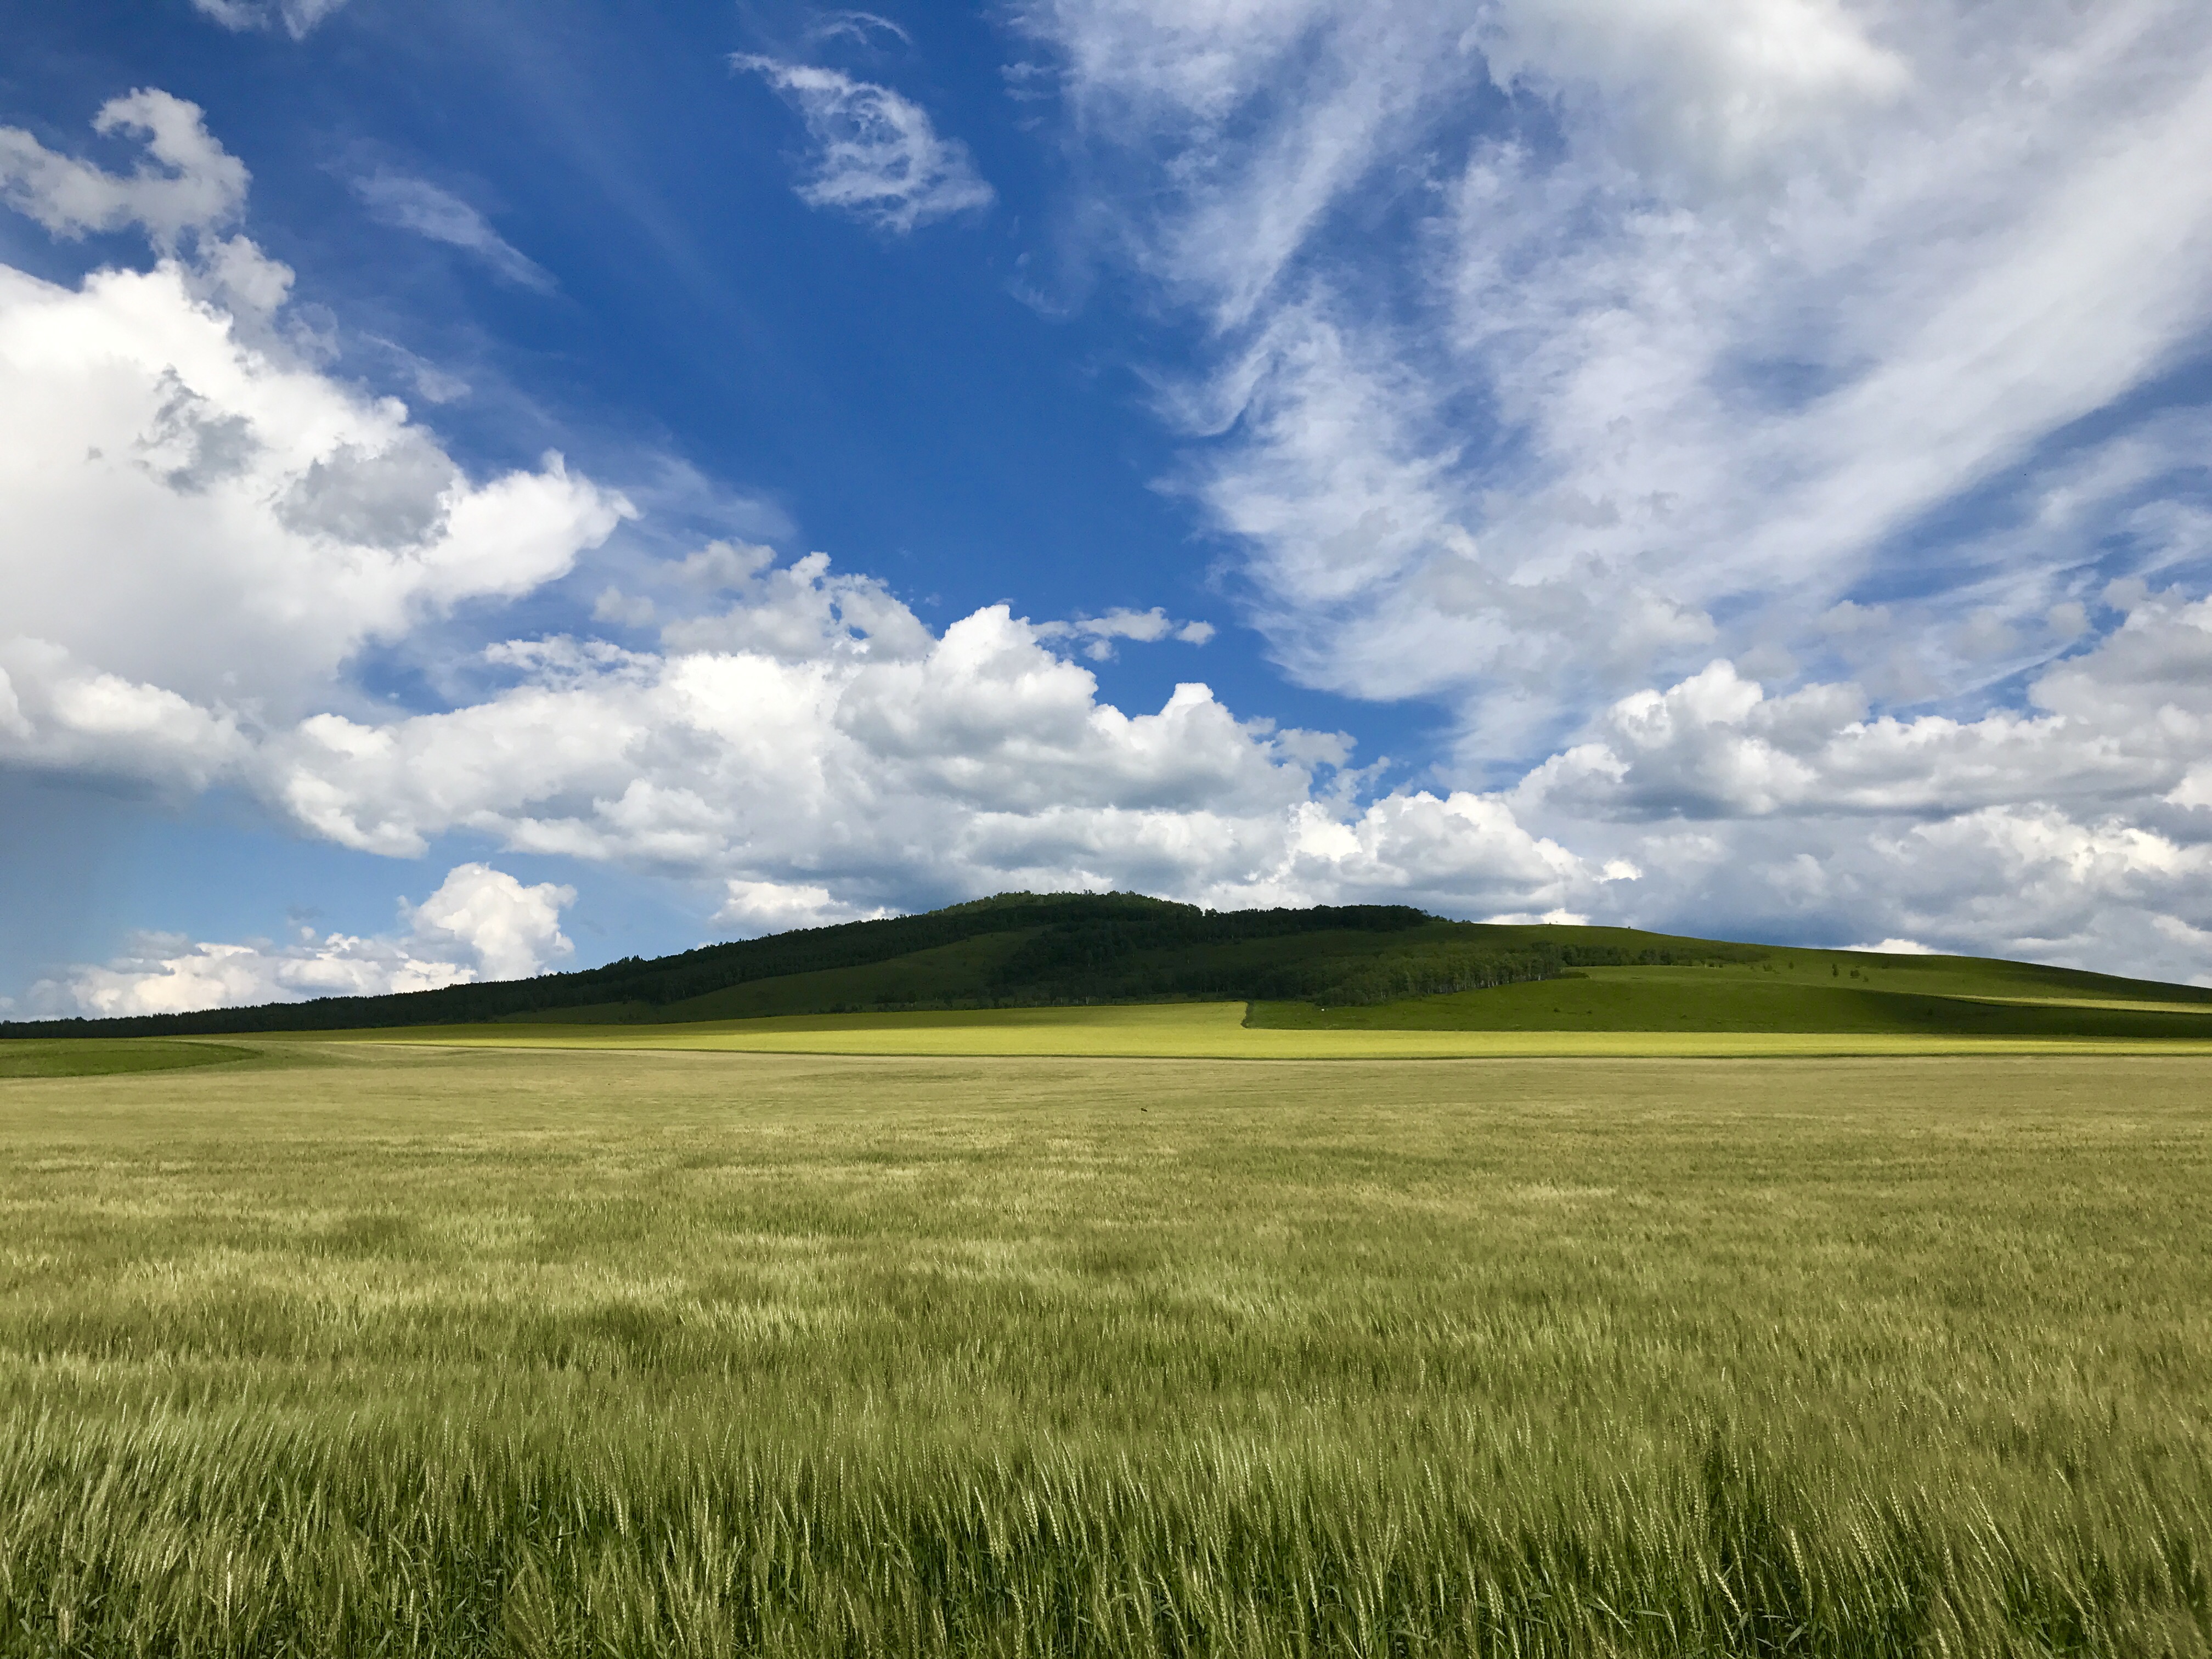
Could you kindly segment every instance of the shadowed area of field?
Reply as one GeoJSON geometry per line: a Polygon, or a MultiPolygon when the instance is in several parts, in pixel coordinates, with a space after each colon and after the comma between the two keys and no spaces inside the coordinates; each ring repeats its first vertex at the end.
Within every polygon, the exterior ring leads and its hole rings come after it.
{"type": "Polygon", "coordinates": [[[2000,971],[2020,965],[1959,958],[1902,962],[1863,957],[1847,976],[1822,966],[1802,972],[1767,965],[1595,968],[1556,980],[1359,1006],[1322,1007],[1302,1001],[1255,1004],[1249,1024],[1280,1030],[1682,1032],[1888,1035],[1966,1038],[2063,1038],[2127,1042],[2212,1041],[2212,1005],[2075,994],[2000,971]]]}
{"type": "Polygon", "coordinates": [[[0,1079],[116,1075],[231,1063],[254,1058],[256,1049],[204,1041],[102,1038],[99,1039],[35,1039],[0,1042],[0,1079]]]}
{"type": "Polygon", "coordinates": [[[2212,1061],[2149,1057],[1275,1064],[467,1050],[295,1042],[270,1050],[290,1063],[0,1085],[0,1652],[796,1653],[2204,1653],[2212,1636],[2212,1061]]]}

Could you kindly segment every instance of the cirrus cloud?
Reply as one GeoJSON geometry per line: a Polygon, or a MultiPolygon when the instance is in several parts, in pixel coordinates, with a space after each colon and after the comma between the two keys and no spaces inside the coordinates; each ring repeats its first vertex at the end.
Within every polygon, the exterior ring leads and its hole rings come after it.
{"type": "Polygon", "coordinates": [[[282,27],[295,41],[301,40],[346,3],[346,0],[191,0],[196,9],[210,20],[235,33],[282,27]]]}
{"type": "Polygon", "coordinates": [[[736,69],[760,76],[800,112],[812,146],[807,176],[796,188],[801,199],[814,206],[841,210],[892,233],[906,234],[932,221],[988,208],[995,199],[995,191],[976,172],[965,144],[939,134],[926,110],[890,88],[828,68],[738,53],[730,60],[736,69]]]}
{"type": "Polygon", "coordinates": [[[378,221],[471,253],[502,280],[543,293],[551,293],[558,287],[552,276],[501,236],[471,204],[428,180],[382,169],[353,180],[354,191],[378,221]]]}

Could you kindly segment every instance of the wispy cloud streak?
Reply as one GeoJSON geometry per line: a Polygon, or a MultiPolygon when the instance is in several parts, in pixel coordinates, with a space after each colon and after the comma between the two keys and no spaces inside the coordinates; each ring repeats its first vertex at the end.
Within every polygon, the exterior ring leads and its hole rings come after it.
{"type": "Polygon", "coordinates": [[[384,170],[353,180],[353,189],[378,221],[468,252],[505,281],[543,293],[552,293],[558,285],[550,275],[504,239],[473,205],[429,181],[384,170]]]}
{"type": "Polygon", "coordinates": [[[842,211],[902,235],[929,222],[987,208],[996,198],[992,187],[977,173],[965,144],[939,134],[927,111],[887,87],[855,79],[835,70],[742,53],[732,58],[734,68],[761,76],[797,108],[805,121],[812,148],[797,194],[811,205],[842,211]]]}

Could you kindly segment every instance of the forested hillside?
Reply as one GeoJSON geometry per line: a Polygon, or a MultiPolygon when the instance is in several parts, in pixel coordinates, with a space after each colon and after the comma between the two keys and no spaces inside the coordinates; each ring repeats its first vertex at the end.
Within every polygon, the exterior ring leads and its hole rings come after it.
{"type": "Polygon", "coordinates": [[[1663,970],[1661,980],[1631,992],[1591,985],[1528,1007],[1542,1024],[1657,1019],[1664,1029],[1705,1018],[1754,1018],[1721,1009],[1715,998],[1753,994],[1788,1021],[1815,1018],[1802,993],[1876,991],[1972,999],[2149,999],[2164,1005],[2212,1002],[2212,992],[2026,964],[1949,957],[1885,957],[1712,941],[1620,928],[1451,922],[1399,905],[1214,911],[1133,894],[1012,894],[918,915],[807,929],[573,972],[378,997],[341,997],[182,1014],[0,1024],[4,1036],[189,1035],[535,1021],[605,1024],[670,1023],[795,1014],[1210,1000],[1273,1005],[1256,1023],[1455,1025],[1520,1020],[1522,1000],[1449,1001],[1465,994],[1623,970],[1663,970]]]}

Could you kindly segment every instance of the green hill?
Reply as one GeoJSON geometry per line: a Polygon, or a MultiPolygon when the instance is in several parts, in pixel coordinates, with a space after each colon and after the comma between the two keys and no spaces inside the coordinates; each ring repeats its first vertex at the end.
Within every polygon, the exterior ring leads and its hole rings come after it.
{"type": "Polygon", "coordinates": [[[2023,963],[1955,957],[1917,957],[1776,948],[1762,961],[1707,967],[1600,966],[1476,994],[1449,994],[1356,1008],[1289,1000],[1254,1004],[1247,1024],[1273,1029],[1918,1034],[1990,1037],[2063,1036],[2124,1040],[2212,1039],[2212,994],[2197,988],[2117,979],[2023,963]]]}
{"type": "Polygon", "coordinates": [[[2212,990],[1972,957],[1891,956],[1720,942],[1622,928],[1449,922],[1405,907],[1370,906],[1214,912],[1139,896],[1017,893],[914,915],[805,930],[570,973],[418,993],[106,1020],[21,1022],[0,1026],[4,1036],[161,1036],[507,1022],[660,1024],[817,1013],[1200,1000],[1249,1002],[1249,1024],[1279,1029],[1910,1032],[2003,1036],[2212,1036],[2212,990]]]}

